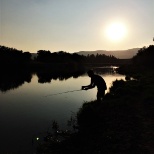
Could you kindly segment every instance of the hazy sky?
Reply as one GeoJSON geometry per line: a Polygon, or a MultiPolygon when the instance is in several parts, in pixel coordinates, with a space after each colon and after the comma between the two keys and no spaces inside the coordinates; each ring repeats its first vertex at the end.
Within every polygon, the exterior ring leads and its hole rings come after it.
{"type": "Polygon", "coordinates": [[[32,52],[36,52],[39,50],[49,50],[53,52],[62,50],[68,52],[70,52],[100,50],[109,50],[126,49],[147,46],[154,43],[152,39],[154,36],[154,0],[0,0],[0,45],[4,45],[8,47],[13,47],[20,50],[32,52]],[[115,30],[117,34],[113,34],[115,30]]]}

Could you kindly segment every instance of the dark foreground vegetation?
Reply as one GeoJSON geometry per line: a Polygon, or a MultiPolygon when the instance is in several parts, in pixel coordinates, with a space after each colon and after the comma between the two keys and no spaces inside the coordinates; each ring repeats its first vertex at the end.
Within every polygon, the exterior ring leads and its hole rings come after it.
{"type": "Polygon", "coordinates": [[[84,103],[80,109],[75,117],[74,116],[75,120],[72,119],[73,123],[73,128],[78,130],[75,132],[59,131],[58,125],[54,121],[53,126],[55,130],[54,134],[47,134],[44,139],[44,142],[41,142],[37,150],[38,153],[44,153],[61,154],[65,153],[70,154],[143,154],[154,154],[154,123],[153,119],[154,115],[154,68],[153,62],[154,56],[154,46],[149,46],[149,47],[141,49],[136,56],[134,56],[132,60],[134,64],[120,67],[119,72],[127,74],[126,81],[121,80],[119,81],[114,81],[112,86],[110,87],[110,91],[105,96],[104,101],[100,103],[96,101],[84,103]],[[61,141],[58,137],[60,136],[64,138],[61,141]]]}

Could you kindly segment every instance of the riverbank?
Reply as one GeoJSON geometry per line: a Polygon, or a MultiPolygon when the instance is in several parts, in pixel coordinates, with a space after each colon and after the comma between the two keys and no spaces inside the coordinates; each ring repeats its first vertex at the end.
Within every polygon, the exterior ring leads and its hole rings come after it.
{"type": "Polygon", "coordinates": [[[68,135],[66,139],[61,142],[54,142],[54,144],[49,140],[43,143],[38,149],[38,153],[72,153],[76,154],[80,153],[82,154],[97,153],[95,154],[104,153],[121,153],[125,154],[136,153],[134,154],[143,153],[154,153],[154,147],[153,149],[154,141],[153,123],[154,109],[154,72],[152,71],[148,72],[146,71],[141,75],[137,75],[137,79],[130,80],[130,78],[126,81],[121,80],[113,82],[113,84],[110,89],[109,93],[107,93],[102,103],[98,103],[97,101],[89,102],[84,103],[80,109],[77,114],[77,124],[76,128],[79,130],[75,133],[68,135]]]}

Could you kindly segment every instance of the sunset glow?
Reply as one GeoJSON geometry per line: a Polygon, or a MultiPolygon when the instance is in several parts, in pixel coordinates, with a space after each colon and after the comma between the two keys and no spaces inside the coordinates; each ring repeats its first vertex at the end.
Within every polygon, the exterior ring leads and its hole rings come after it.
{"type": "Polygon", "coordinates": [[[153,16],[154,12],[152,0],[147,1],[143,0],[125,0],[121,1],[105,0],[93,0],[85,1],[81,0],[75,1],[69,1],[59,0],[61,1],[47,0],[43,1],[39,0],[0,0],[1,11],[0,16],[1,17],[0,24],[0,44],[8,47],[12,47],[21,50],[35,53],[39,50],[49,50],[53,52],[60,51],[65,51],[71,53],[82,51],[109,50],[120,50],[133,48],[147,46],[153,43],[152,39],[154,34],[153,31],[154,23],[153,16]]]}

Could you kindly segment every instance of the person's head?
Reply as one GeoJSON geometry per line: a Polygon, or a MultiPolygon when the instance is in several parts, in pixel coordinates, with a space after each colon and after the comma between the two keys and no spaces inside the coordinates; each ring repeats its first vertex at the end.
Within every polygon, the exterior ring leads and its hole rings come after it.
{"type": "Polygon", "coordinates": [[[90,69],[87,73],[89,77],[92,77],[94,74],[95,73],[91,70],[90,69]]]}

